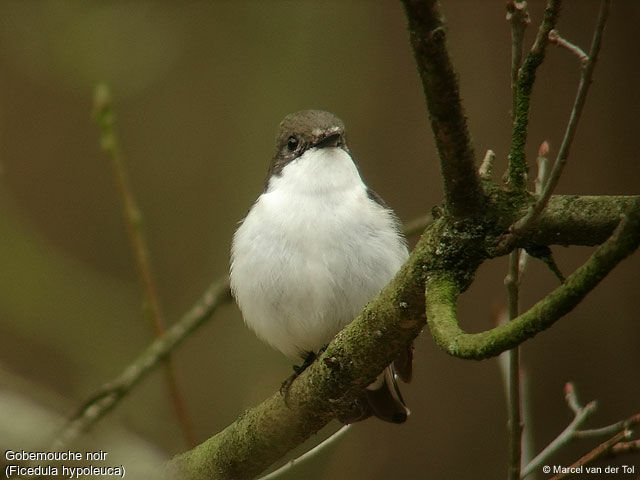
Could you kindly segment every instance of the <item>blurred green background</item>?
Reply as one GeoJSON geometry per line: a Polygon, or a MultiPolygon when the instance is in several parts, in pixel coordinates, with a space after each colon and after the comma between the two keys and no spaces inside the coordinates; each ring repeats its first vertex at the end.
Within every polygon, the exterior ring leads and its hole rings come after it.
{"type": "MultiPolygon", "coordinates": [[[[120,371],[150,342],[150,331],[141,312],[141,297],[110,166],[98,143],[98,131],[91,118],[93,86],[104,80],[112,87],[122,150],[144,221],[162,305],[170,322],[178,318],[213,280],[227,272],[229,246],[234,229],[262,188],[278,123],[286,113],[305,108],[322,108],[336,113],[346,122],[350,145],[365,179],[406,221],[423,214],[443,198],[438,164],[400,2],[348,1],[86,2],[1,0],[0,13],[0,390],[15,392],[64,415],[120,371]]],[[[472,362],[453,359],[438,349],[427,332],[416,340],[415,380],[403,389],[413,415],[400,427],[372,420],[359,424],[337,445],[284,478],[334,479],[503,478],[506,467],[506,413],[498,361],[472,362]]],[[[530,388],[531,434],[537,451],[556,436],[571,419],[561,391],[565,382],[573,379],[583,402],[598,398],[600,408],[592,425],[604,425],[637,413],[640,396],[640,325],[637,310],[639,254],[619,266],[576,310],[523,347],[523,363],[530,388]]],[[[637,151],[640,76],[636,59],[639,39],[640,4],[615,1],[591,92],[558,193],[639,194],[640,172],[637,151]]],[[[237,307],[229,304],[175,352],[178,378],[202,441],[277,389],[290,370],[290,361],[260,342],[243,324],[237,307]]],[[[449,38],[478,158],[490,147],[497,153],[497,177],[504,171],[510,133],[509,34],[503,0],[469,1],[442,1],[449,27],[449,38]]],[[[116,426],[133,433],[165,456],[186,449],[159,371],[154,373],[96,428],[94,440],[116,426]]],[[[535,86],[528,154],[532,160],[541,141],[550,140],[553,155],[557,151],[579,79],[578,61],[567,52],[551,46],[535,86]]],[[[492,312],[505,305],[505,258],[484,265],[459,308],[466,328],[475,331],[492,327],[492,312]]],[[[562,35],[588,50],[598,1],[567,1],[558,27],[562,35]]],[[[532,261],[523,286],[523,307],[528,307],[557,284],[551,273],[532,261]]],[[[565,274],[576,268],[592,249],[555,248],[556,258],[565,274]]],[[[595,444],[583,441],[566,449],[555,461],[566,466],[595,444]]],[[[531,42],[544,2],[530,1],[533,24],[526,35],[531,42]]],[[[640,465],[639,455],[621,463],[640,465]]]]}

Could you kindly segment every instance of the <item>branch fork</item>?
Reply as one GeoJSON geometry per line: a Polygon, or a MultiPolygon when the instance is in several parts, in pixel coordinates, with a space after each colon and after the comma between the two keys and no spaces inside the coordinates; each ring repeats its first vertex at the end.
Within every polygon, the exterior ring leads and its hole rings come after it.
{"type": "MultiPolygon", "coordinates": [[[[630,428],[640,423],[640,413],[622,421],[601,428],[588,430],[581,430],[582,425],[594,414],[597,408],[597,401],[592,401],[583,406],[579,401],[573,384],[569,382],[564,387],[566,403],[575,416],[568,426],[527,465],[522,469],[521,478],[524,478],[535,471],[568,443],[575,439],[604,437],[612,435],[614,436],[597,447],[569,467],[570,469],[591,463],[607,454],[616,453],[627,453],[635,449],[629,446],[639,441],[622,442],[632,436],[630,428]]],[[[564,477],[564,473],[552,478],[558,480],[564,477]]]]}

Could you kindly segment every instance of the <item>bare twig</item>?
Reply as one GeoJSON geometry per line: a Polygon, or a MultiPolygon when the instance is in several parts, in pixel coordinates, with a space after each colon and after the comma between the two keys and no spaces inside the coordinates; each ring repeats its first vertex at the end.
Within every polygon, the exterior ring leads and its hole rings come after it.
{"type": "MultiPolygon", "coordinates": [[[[101,131],[101,145],[108,155],[114,172],[117,186],[122,199],[123,212],[136,265],[136,269],[144,291],[145,305],[148,309],[148,313],[156,338],[160,337],[166,330],[165,322],[159,300],[152,270],[148,249],[142,228],[142,215],[135,201],[121,154],[114,126],[115,117],[112,107],[111,95],[106,84],[101,84],[96,87],[94,98],[94,111],[96,119],[101,131]]],[[[171,359],[168,355],[164,360],[164,373],[169,395],[177,418],[182,428],[186,442],[190,446],[194,446],[197,442],[193,423],[188,413],[185,400],[178,386],[175,370],[171,359]]]]}
{"type": "Polygon", "coordinates": [[[543,19],[540,25],[533,45],[530,51],[526,56],[518,72],[515,93],[516,98],[515,102],[514,117],[507,175],[508,186],[517,191],[522,191],[526,186],[527,165],[525,151],[528,126],[531,95],[537,69],[544,59],[545,52],[548,41],[548,32],[555,28],[561,5],[561,0],[548,0],[543,19]]]}
{"type": "Polygon", "coordinates": [[[433,222],[433,216],[430,214],[428,214],[409,221],[404,224],[403,230],[406,237],[409,237],[420,234],[424,231],[427,226],[433,222]]]}
{"type": "Polygon", "coordinates": [[[518,234],[524,231],[533,224],[547,204],[558,182],[569,154],[570,149],[586,99],[600,48],[603,32],[608,16],[610,5],[610,0],[602,0],[589,55],[589,59],[584,67],[574,104],[566,130],[552,170],[540,196],[527,214],[516,222],[510,229],[510,234],[501,240],[501,246],[512,245],[518,234]]]}
{"type": "Polygon", "coordinates": [[[597,405],[596,401],[589,402],[586,406],[582,407],[578,402],[574,387],[570,382],[565,385],[565,398],[568,405],[574,413],[574,418],[568,426],[546,447],[527,465],[522,470],[521,477],[524,478],[537,469],[549,459],[554,454],[574,438],[576,433],[582,424],[595,412],[597,405]]]}
{"type": "Polygon", "coordinates": [[[516,92],[516,88],[518,81],[518,73],[522,63],[523,44],[524,36],[526,28],[531,22],[528,10],[528,6],[526,1],[510,0],[507,4],[507,14],[506,19],[510,22],[511,26],[512,48],[511,53],[511,83],[513,103],[512,110],[512,117],[515,115],[517,99],[516,92]]]}
{"type": "MultiPolygon", "coordinates": [[[[533,457],[534,440],[532,428],[524,428],[528,425],[534,425],[531,404],[528,400],[530,398],[531,386],[531,382],[529,382],[527,372],[521,364],[520,366],[519,379],[520,389],[521,423],[523,427],[521,433],[522,442],[521,445],[521,468],[530,462],[533,457]]],[[[505,397],[507,400],[507,407],[509,407],[510,372],[509,355],[510,350],[501,354],[499,358],[500,369],[505,389],[505,397]]],[[[507,312],[505,310],[504,315],[506,321],[507,312]]]]}
{"type": "MultiPolygon", "coordinates": [[[[565,399],[569,407],[575,415],[577,415],[584,411],[586,407],[583,407],[580,403],[577,397],[573,383],[567,382],[564,388],[565,399]]],[[[594,410],[596,407],[594,403],[594,410]]]]}
{"type": "MultiPolygon", "coordinates": [[[[521,415],[521,387],[519,346],[508,351],[509,372],[508,379],[508,428],[509,448],[508,479],[513,480],[519,480],[522,458],[522,437],[523,427],[521,415]]],[[[522,62],[523,45],[525,30],[530,21],[526,1],[512,1],[507,2],[507,20],[511,25],[511,36],[512,40],[511,59],[512,118],[515,121],[516,109],[518,100],[517,89],[519,72],[522,62]]],[[[519,316],[519,293],[521,256],[520,249],[514,249],[509,256],[509,271],[505,279],[508,295],[508,310],[509,322],[519,316]]],[[[517,186],[524,190],[527,184],[523,183],[517,186]]],[[[523,255],[523,263],[527,257],[523,255]]]]}
{"type": "Polygon", "coordinates": [[[192,332],[208,319],[219,306],[231,300],[228,277],[226,276],[211,285],[189,311],[175,324],[141,353],[138,358],[126,367],[119,376],[106,384],[98,392],[85,402],[61,430],[52,443],[52,450],[63,448],[80,435],[88,430],[134,388],[140,381],[158,365],[161,359],[165,357],[192,332]]]}
{"type": "MultiPolygon", "coordinates": [[[[508,478],[512,480],[520,479],[522,434],[523,427],[521,417],[520,380],[520,369],[519,346],[508,351],[509,367],[508,383],[509,387],[508,405],[509,453],[508,478]]],[[[519,265],[520,249],[515,249],[509,255],[509,272],[505,279],[508,295],[508,308],[509,322],[519,315],[519,276],[520,272],[519,265]]]]}
{"type": "MultiPolygon", "coordinates": [[[[590,463],[607,453],[614,453],[614,447],[619,445],[620,440],[628,437],[627,433],[631,427],[640,423],[640,413],[627,419],[602,428],[587,430],[580,430],[581,426],[593,415],[597,407],[596,401],[592,401],[583,407],[579,402],[573,384],[567,383],[565,387],[565,397],[567,404],[574,414],[574,418],[569,425],[522,470],[522,478],[526,477],[548,461],[550,457],[556,453],[572,440],[583,438],[605,437],[610,435],[614,436],[590,452],[568,468],[576,467],[590,463]]],[[[625,443],[617,449],[618,453],[627,453],[634,450],[632,445],[629,449],[625,443]]],[[[565,478],[562,474],[553,478],[565,478]]]]}
{"type": "Polygon", "coordinates": [[[333,444],[347,432],[351,426],[351,423],[343,426],[333,434],[317,445],[298,457],[288,462],[272,472],[258,479],[259,480],[272,480],[289,471],[295,466],[311,458],[319,453],[327,447],[333,444]]]}
{"type": "MultiPolygon", "coordinates": [[[[523,435],[524,431],[523,412],[526,406],[526,398],[524,394],[524,387],[520,362],[519,346],[507,352],[508,364],[508,375],[506,379],[508,387],[509,437],[509,460],[508,477],[514,480],[520,479],[520,471],[525,453],[523,446],[524,442],[523,435]]],[[[509,321],[517,317],[519,313],[519,289],[529,256],[524,249],[516,249],[510,253],[509,266],[509,272],[505,279],[508,293],[508,316],[509,321]]],[[[546,174],[546,155],[548,151],[548,144],[545,140],[539,149],[538,162],[538,172],[535,185],[538,192],[544,182],[546,174]]]]}
{"type": "Polygon", "coordinates": [[[617,455],[640,452],[640,439],[626,442],[620,442],[616,444],[612,447],[611,452],[613,455],[617,455]]]}
{"type": "Polygon", "coordinates": [[[489,149],[485,154],[485,155],[478,170],[478,174],[481,179],[489,182],[492,178],[494,164],[495,158],[495,153],[489,149]]]}
{"type": "MultiPolygon", "coordinates": [[[[545,183],[548,167],[548,160],[547,156],[549,152],[549,143],[545,140],[540,145],[537,158],[537,175],[534,184],[534,192],[536,196],[539,196],[545,183]]],[[[520,281],[522,277],[526,269],[530,256],[525,249],[521,249],[520,252],[519,264],[520,272],[520,281]]],[[[557,275],[559,271],[556,266],[554,271],[554,264],[550,265],[550,267],[557,275]]],[[[564,281],[564,277],[562,277],[562,281],[564,281]]],[[[550,261],[553,262],[552,258],[550,261]]]]}
{"type": "Polygon", "coordinates": [[[537,176],[534,185],[534,192],[537,196],[541,195],[544,186],[546,182],[547,173],[548,167],[548,156],[550,149],[548,141],[544,140],[541,144],[539,148],[537,159],[537,176]]]}
{"type": "Polygon", "coordinates": [[[548,37],[550,42],[555,44],[559,47],[563,47],[572,53],[576,55],[583,66],[589,61],[589,56],[578,46],[561,37],[557,30],[554,29],[549,32],[548,37]]]}
{"type": "Polygon", "coordinates": [[[619,432],[611,438],[601,444],[572,464],[566,468],[566,472],[561,473],[551,478],[550,480],[560,480],[572,474],[580,467],[590,464],[606,455],[610,454],[615,446],[623,440],[628,438],[631,434],[631,430],[624,430],[619,432]]]}

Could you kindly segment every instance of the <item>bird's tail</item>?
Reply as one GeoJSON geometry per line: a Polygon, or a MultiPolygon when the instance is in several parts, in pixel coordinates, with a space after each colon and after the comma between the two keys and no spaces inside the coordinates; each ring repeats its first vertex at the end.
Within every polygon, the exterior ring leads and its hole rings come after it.
{"type": "Polygon", "coordinates": [[[407,350],[401,353],[396,360],[383,371],[374,382],[367,387],[356,401],[356,405],[351,415],[340,419],[345,423],[352,423],[363,420],[373,415],[385,421],[393,423],[401,423],[405,422],[410,412],[402,396],[397,381],[398,377],[405,382],[411,381],[412,371],[412,359],[413,349],[411,345],[407,350]]]}

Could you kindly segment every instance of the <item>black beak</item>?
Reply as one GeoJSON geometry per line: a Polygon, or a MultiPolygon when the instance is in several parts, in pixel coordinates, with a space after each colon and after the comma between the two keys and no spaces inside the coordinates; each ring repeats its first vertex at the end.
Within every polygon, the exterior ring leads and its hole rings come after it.
{"type": "Polygon", "coordinates": [[[343,143],[341,133],[337,132],[327,136],[320,140],[314,145],[316,148],[337,147],[343,143]]]}

